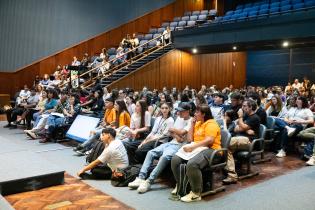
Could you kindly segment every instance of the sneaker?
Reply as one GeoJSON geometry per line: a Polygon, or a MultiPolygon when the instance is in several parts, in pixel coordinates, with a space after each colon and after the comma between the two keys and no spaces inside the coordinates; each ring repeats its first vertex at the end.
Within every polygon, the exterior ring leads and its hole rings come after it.
{"type": "Polygon", "coordinates": [[[286,126],[287,131],[288,135],[288,137],[291,137],[294,133],[296,129],[297,128],[291,128],[293,127],[286,126]]]}
{"type": "Polygon", "coordinates": [[[87,156],[92,153],[93,149],[87,151],[86,150],[84,154],[87,156]]]}
{"type": "Polygon", "coordinates": [[[276,154],[276,157],[281,158],[285,157],[286,156],[286,152],[282,149],[276,154]]]}
{"type": "Polygon", "coordinates": [[[171,192],[172,195],[176,195],[177,191],[177,183],[175,187],[171,192]]]}
{"type": "Polygon", "coordinates": [[[17,129],[17,125],[15,124],[10,124],[12,125],[8,128],[11,129],[17,129]]]}
{"type": "Polygon", "coordinates": [[[138,176],[134,181],[129,183],[128,186],[129,188],[133,189],[137,189],[144,180],[139,178],[138,176]]]}
{"type": "Polygon", "coordinates": [[[25,133],[27,134],[27,135],[33,139],[39,138],[38,137],[38,135],[34,132],[31,130],[25,133]]]}
{"type": "Polygon", "coordinates": [[[141,182],[137,190],[139,194],[140,193],[144,193],[150,190],[151,189],[151,185],[149,180],[148,179],[146,180],[141,182]]]}
{"type": "Polygon", "coordinates": [[[315,166],[315,156],[312,156],[306,163],[306,165],[311,166],[315,166]]]}
{"type": "Polygon", "coordinates": [[[75,152],[79,150],[83,149],[82,145],[80,144],[74,148],[73,147],[73,151],[75,151],[75,152]]]}
{"type": "Polygon", "coordinates": [[[3,126],[3,128],[10,128],[11,126],[11,124],[6,124],[8,125],[3,126]]]}
{"type": "Polygon", "coordinates": [[[84,156],[86,151],[86,149],[83,149],[75,151],[79,156],[84,156]]]}
{"type": "Polygon", "coordinates": [[[221,181],[225,184],[233,184],[237,183],[237,178],[234,178],[229,176],[223,180],[221,181]]]}
{"type": "Polygon", "coordinates": [[[180,200],[184,202],[190,202],[199,201],[201,200],[201,196],[197,194],[193,193],[195,192],[190,191],[190,193],[182,197],[181,198],[180,200]]]}

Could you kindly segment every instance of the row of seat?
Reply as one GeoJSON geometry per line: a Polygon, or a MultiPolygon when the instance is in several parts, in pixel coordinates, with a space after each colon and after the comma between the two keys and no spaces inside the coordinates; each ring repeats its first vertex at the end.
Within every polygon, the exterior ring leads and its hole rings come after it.
{"type": "Polygon", "coordinates": [[[213,9],[209,10],[205,10],[197,11],[186,11],[184,14],[184,16],[192,16],[205,15],[216,16],[217,14],[217,10],[213,9]]]}
{"type": "Polygon", "coordinates": [[[249,19],[253,19],[259,17],[266,17],[270,15],[274,16],[279,14],[284,13],[299,11],[307,9],[312,8],[315,6],[315,0],[292,0],[286,0],[279,2],[275,2],[268,4],[263,4],[259,6],[248,7],[241,9],[237,9],[234,11],[230,11],[226,12],[225,16],[216,18],[215,22],[228,21],[243,20],[247,18],[249,19]],[[292,4],[294,2],[293,1],[296,3],[292,4]]]}

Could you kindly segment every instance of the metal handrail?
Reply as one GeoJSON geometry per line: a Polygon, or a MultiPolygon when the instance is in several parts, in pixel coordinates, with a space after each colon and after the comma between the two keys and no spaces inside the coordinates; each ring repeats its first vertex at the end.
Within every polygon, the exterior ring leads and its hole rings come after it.
{"type": "MultiPolygon", "coordinates": [[[[163,45],[161,47],[156,49],[152,51],[146,52],[144,52],[138,55],[133,58],[133,61],[139,61],[139,60],[148,56],[157,51],[170,45],[171,45],[171,43],[167,43],[169,44],[163,45]],[[138,59],[134,59],[135,57],[139,57],[138,59]]],[[[117,66],[116,66],[112,69],[107,70],[105,73],[105,74],[110,73],[109,75],[106,75],[103,77],[100,78],[106,78],[119,71],[131,65],[132,64],[128,62],[130,61],[126,61],[118,66],[122,66],[115,71],[113,71],[117,66]],[[127,65],[123,65],[126,64],[127,62],[127,65]]],[[[96,76],[93,78],[91,78],[91,80],[84,82],[86,83],[90,82],[90,84],[86,85],[85,87],[83,83],[82,86],[84,86],[84,88],[87,88],[93,85],[95,83],[91,83],[92,79],[93,80],[99,77],[100,76],[96,76]]],[[[148,43],[147,41],[146,43],[148,43]]]]}

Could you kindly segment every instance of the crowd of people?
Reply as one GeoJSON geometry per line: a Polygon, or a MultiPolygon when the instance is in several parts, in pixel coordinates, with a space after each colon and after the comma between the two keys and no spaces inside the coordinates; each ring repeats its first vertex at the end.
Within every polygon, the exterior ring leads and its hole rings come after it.
{"type": "MultiPolygon", "coordinates": [[[[314,145],[315,137],[314,119],[315,105],[315,84],[311,85],[310,81],[306,78],[301,83],[296,79],[293,84],[289,84],[285,87],[275,86],[266,88],[249,86],[237,89],[231,85],[221,90],[214,85],[207,87],[203,85],[198,91],[187,86],[181,92],[175,88],[169,89],[165,87],[160,91],[156,89],[150,90],[145,86],[141,91],[136,91],[129,88],[108,90],[96,82],[92,90],[62,88],[55,82],[51,81],[48,75],[38,82],[29,90],[27,86],[21,90],[13,108],[6,110],[8,123],[5,128],[16,129],[24,119],[28,128],[23,132],[32,139],[40,139],[40,143],[55,141],[57,131],[60,127],[69,126],[79,114],[102,119],[97,127],[90,131],[90,138],[74,147],[74,152],[79,155],[88,155],[99,142],[103,142],[105,148],[99,157],[78,172],[78,176],[82,177],[89,171],[98,178],[110,179],[112,173],[136,164],[142,165],[137,178],[128,185],[131,189],[136,189],[140,193],[144,193],[150,190],[153,183],[170,164],[176,183],[175,189],[171,193],[176,198],[180,179],[180,165],[186,162],[186,174],[192,191],[179,199],[185,202],[200,201],[204,183],[201,171],[208,166],[208,159],[215,150],[221,149],[221,130],[228,130],[232,136],[227,155],[226,178],[222,180],[224,184],[230,184],[238,181],[233,153],[240,150],[248,149],[252,140],[258,137],[260,124],[266,125],[268,116],[275,119],[275,125],[274,129],[279,131],[271,148],[277,158],[284,158],[292,146],[291,142],[295,142],[314,145]],[[102,164],[102,171],[96,170],[102,164]]],[[[307,165],[315,165],[315,148],[313,152],[304,155],[307,159],[307,165]]]]}

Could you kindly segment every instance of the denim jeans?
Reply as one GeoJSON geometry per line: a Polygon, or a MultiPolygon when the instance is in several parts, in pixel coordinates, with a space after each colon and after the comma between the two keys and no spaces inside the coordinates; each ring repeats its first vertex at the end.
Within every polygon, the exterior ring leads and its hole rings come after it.
{"type": "Polygon", "coordinates": [[[48,128],[47,130],[48,134],[52,134],[56,128],[57,127],[64,124],[65,122],[65,118],[63,117],[59,117],[51,115],[50,115],[47,120],[46,125],[48,128]]]}
{"type": "Polygon", "coordinates": [[[95,131],[95,134],[91,135],[93,136],[90,136],[88,140],[83,143],[82,144],[83,147],[87,149],[91,149],[92,148],[94,143],[99,139],[102,132],[103,128],[99,128],[93,131],[95,131]]]}
{"type": "Polygon", "coordinates": [[[162,144],[161,145],[149,151],[147,154],[141,169],[140,171],[139,178],[144,179],[148,176],[147,175],[148,171],[152,164],[154,160],[155,159],[159,159],[158,163],[154,169],[151,173],[148,179],[149,179],[150,183],[154,183],[153,182],[166,167],[170,162],[172,158],[179,149],[180,149],[181,145],[177,144],[169,143],[170,142],[162,144]]]}

